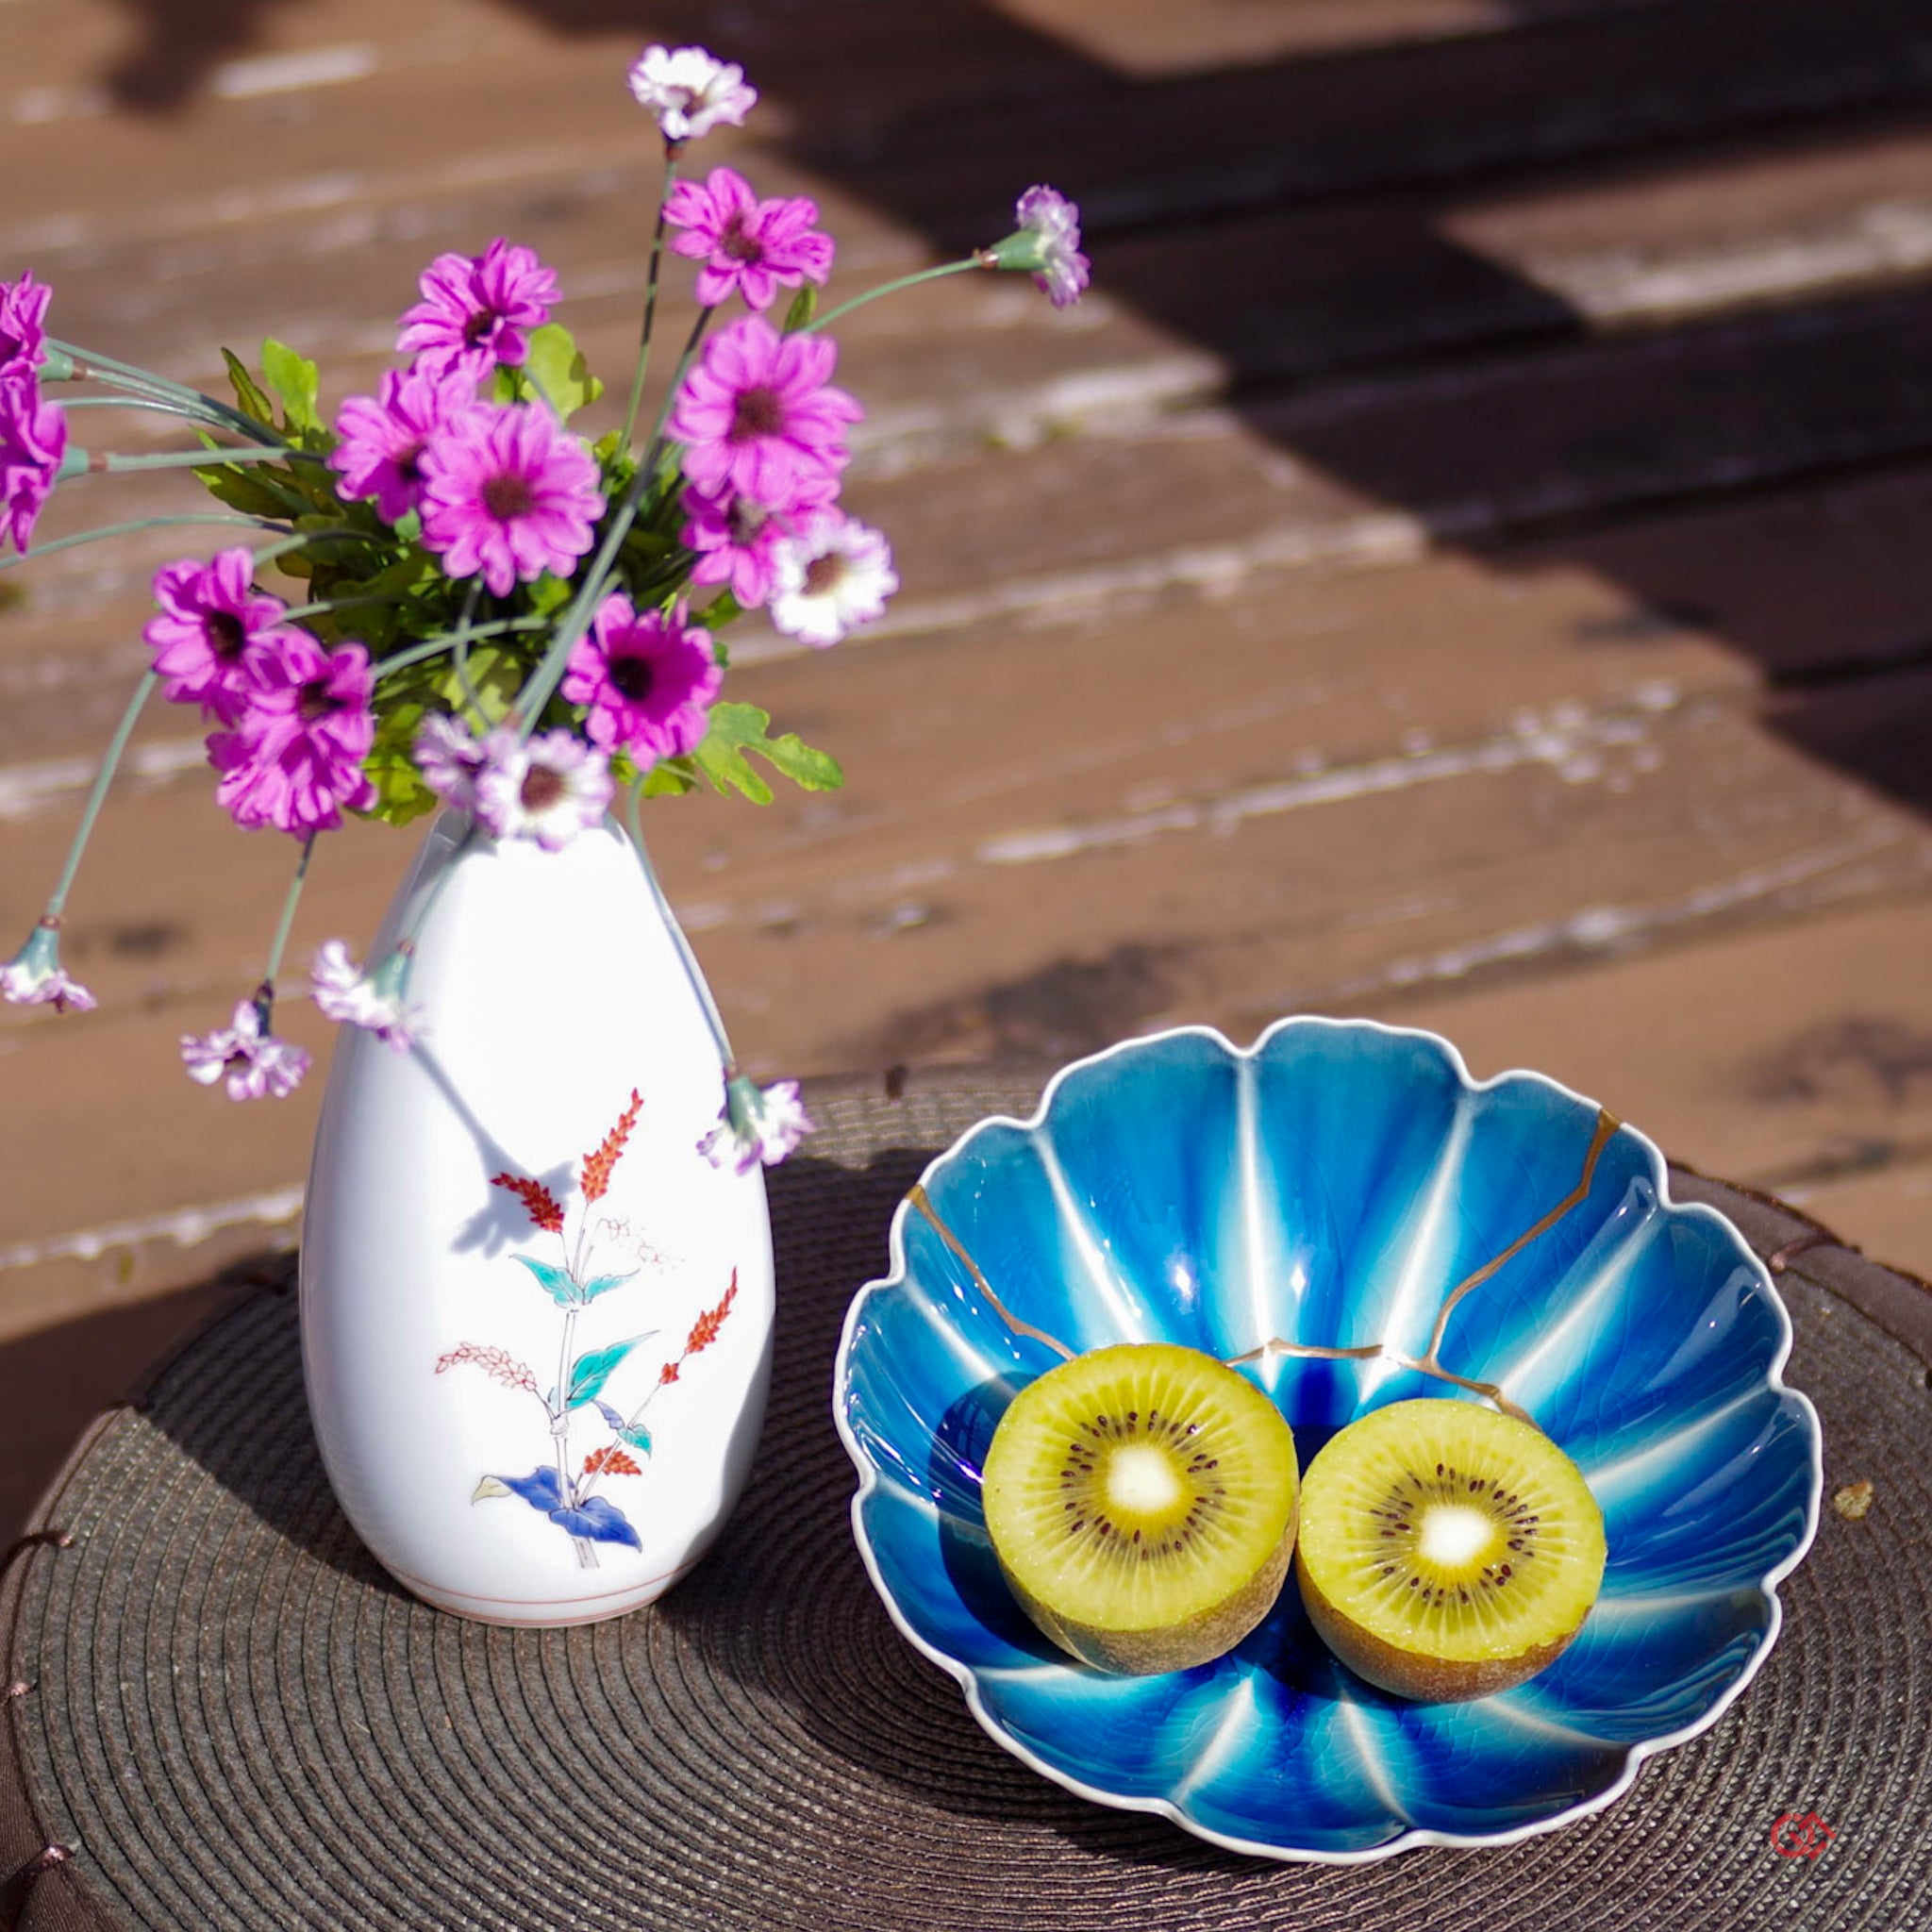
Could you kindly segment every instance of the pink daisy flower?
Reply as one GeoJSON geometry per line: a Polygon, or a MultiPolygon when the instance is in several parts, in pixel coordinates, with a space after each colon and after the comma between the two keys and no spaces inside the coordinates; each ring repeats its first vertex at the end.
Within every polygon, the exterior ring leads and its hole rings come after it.
{"type": "Polygon", "coordinates": [[[251,667],[259,657],[275,655],[291,633],[279,626],[286,606],[282,600],[253,588],[253,554],[243,545],[218,552],[206,565],[187,559],[162,567],[154,577],[152,589],[162,612],[144,626],[142,638],[154,654],[153,669],[164,680],[163,694],[172,701],[198,704],[224,724],[234,724],[246,707],[255,685],[251,667]]]}
{"type": "Polygon", "coordinates": [[[485,749],[460,719],[441,711],[425,717],[416,733],[412,745],[415,765],[425,785],[448,805],[466,810],[474,808],[475,780],[485,762],[485,749]]]}
{"type": "Polygon", "coordinates": [[[16,1004],[50,1004],[59,1012],[91,1010],[98,1004],[93,994],[66,972],[59,961],[58,920],[42,919],[15,958],[0,967],[0,997],[16,1004]]]}
{"type": "Polygon", "coordinates": [[[258,658],[246,708],[229,729],[208,739],[209,762],[222,774],[217,799],[241,826],[254,828],[268,824],[297,835],[339,826],[341,808],[362,809],[375,803],[376,792],[361,765],[373,742],[375,721],[370,703],[374,680],[366,650],[352,642],[331,652],[305,631],[284,631],[274,656],[258,658]]]}
{"type": "Polygon", "coordinates": [[[545,408],[478,406],[446,422],[429,437],[423,452],[423,541],[441,558],[446,575],[457,579],[480,574],[492,595],[506,596],[518,581],[531,582],[547,570],[566,577],[593,544],[594,525],[604,507],[595,461],[545,408]]]}
{"type": "Polygon", "coordinates": [[[789,514],[776,513],[746,496],[726,490],[712,491],[688,486],[681,500],[690,516],[679,540],[694,556],[691,577],[698,584],[727,583],[738,604],[748,610],[764,603],[771,592],[774,548],[791,533],[797,514],[828,505],[837,492],[837,476],[827,473],[805,478],[808,488],[789,514]]]}
{"type": "Polygon", "coordinates": [[[42,398],[33,366],[23,358],[0,369],[0,535],[9,535],[20,553],[28,551],[36,522],[56,483],[67,447],[68,433],[65,413],[42,398]]]}
{"type": "Polygon", "coordinates": [[[397,1052],[407,1052],[414,1044],[419,1029],[420,1008],[404,1001],[400,989],[406,963],[404,954],[393,953],[375,974],[367,974],[355,965],[342,940],[330,940],[319,949],[312,963],[310,993],[321,1011],[330,1020],[368,1030],[397,1052]]]}
{"type": "Polygon", "coordinates": [[[552,853],[560,850],[583,831],[602,824],[614,790],[607,758],[566,730],[553,730],[520,744],[514,731],[500,726],[484,741],[485,760],[475,785],[476,818],[494,839],[526,838],[552,853]]]}
{"type": "Polygon", "coordinates": [[[741,125],[758,97],[756,90],[745,82],[740,65],[722,61],[699,46],[670,49],[656,44],[645,48],[626,75],[633,97],[656,117],[666,143],[675,147],[700,138],[721,125],[741,125]]]}
{"type": "Polygon", "coordinates": [[[377,514],[391,525],[419,505],[422,491],[421,459],[429,436],[454,417],[475,405],[475,384],[461,368],[436,373],[420,366],[408,372],[386,372],[375,397],[358,396],[346,399],[334,425],[339,442],[326,460],[341,476],[342,494],[351,498],[375,497],[377,514]]]}
{"type": "Polygon", "coordinates": [[[707,711],[724,678],[708,630],[687,622],[686,606],[679,600],[668,613],[654,609],[638,615],[627,598],[619,593],[605,600],[586,635],[574,646],[560,689],[564,698],[589,708],[584,728],[592,741],[607,751],[623,749],[646,761],[684,755],[702,741],[708,727],[707,711]]]}
{"type": "Polygon", "coordinates": [[[758,316],[743,318],[712,338],[680,391],[667,426],[668,436],[686,446],[681,466],[688,479],[707,491],[729,488],[776,510],[788,510],[821,489],[824,476],[836,475],[848,458],[842,442],[845,427],[864,413],[854,397],[827,383],[838,357],[835,343],[821,335],[781,336],[758,316]]]}
{"type": "Polygon", "coordinates": [[[695,279],[695,299],[703,307],[717,307],[736,289],[750,308],[760,312],[772,306],[780,285],[795,289],[807,280],[823,287],[830,273],[835,249],[831,238],[816,230],[817,205],[808,197],[758,199],[749,184],[730,167],[714,168],[706,182],[678,181],[664,207],[665,221],[683,230],[670,243],[674,252],[705,264],[695,279]]]}
{"type": "Polygon", "coordinates": [[[269,1033],[257,1003],[245,999],[236,1004],[229,1027],[198,1036],[182,1036],[180,1052],[190,1076],[207,1086],[223,1079],[231,1101],[285,1096],[298,1086],[310,1068],[310,1057],[303,1048],[269,1033]]]}
{"type": "Polygon", "coordinates": [[[476,258],[450,252],[438,256],[418,280],[425,300],[406,310],[399,321],[398,353],[417,357],[420,369],[439,374],[456,367],[476,379],[494,363],[520,365],[527,355],[526,330],[543,325],[559,292],[555,272],[541,262],[533,251],[498,238],[476,258]]]}
{"type": "Polygon", "coordinates": [[[52,292],[48,286],[35,283],[31,272],[25,272],[16,284],[0,283],[0,371],[17,367],[37,370],[45,358],[44,319],[52,292]]]}
{"type": "Polygon", "coordinates": [[[981,256],[998,269],[1029,273],[1057,308],[1070,307],[1090,285],[1091,264],[1080,249],[1079,207],[1049,186],[1036,185],[1024,192],[1015,208],[1016,231],[981,256]]]}

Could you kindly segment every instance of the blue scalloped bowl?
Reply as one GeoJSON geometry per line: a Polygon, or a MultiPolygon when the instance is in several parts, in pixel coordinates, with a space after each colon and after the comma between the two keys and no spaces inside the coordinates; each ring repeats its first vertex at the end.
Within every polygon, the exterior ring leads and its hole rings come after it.
{"type": "Polygon", "coordinates": [[[895,1622],[913,1643],[961,1681],[974,1714],[998,1741],[1047,1776],[1104,1804],[1160,1812],[1199,1836],[1245,1853],[1342,1864],[1418,1845],[1507,1843],[1603,1807],[1628,1786],[1641,1758],[1709,1727],[1764,1661],[1780,1624],[1776,1585],[1802,1559],[1817,1525],[1821,1435],[1810,1403],[1780,1382],[1791,1329],[1764,1271],[1730,1224],[1709,1208],[1671,1203],[1657,1149],[1547,1077],[1516,1072],[1476,1084],[1447,1041],[1371,1023],[1289,1019],[1243,1053],[1208,1029],[1188,1028],[1128,1042],[1058,1074],[1031,1122],[983,1121],[930,1166],[922,1184],[938,1222],[904,1204],[891,1227],[891,1273],[855,1297],[837,1360],[836,1420],[862,1480],[852,1511],[860,1551],[895,1622]],[[1032,1329],[1076,1351],[1125,1340],[1170,1340],[1229,1359],[1269,1341],[1385,1350],[1367,1360],[1275,1356],[1250,1369],[1293,1424],[1304,1465],[1328,1435],[1367,1410],[1414,1395],[1482,1396],[1414,1366],[1441,1329],[1432,1369],[1494,1389],[1525,1410],[1579,1464],[1605,1510],[1609,1554],[1603,1592],[1573,1646],[1527,1685],[1473,1703],[1423,1707],[1389,1697],[1338,1666],[1307,1627],[1291,1580],[1269,1620],[1230,1655],[1186,1673],[1112,1677],[1071,1661],[1036,1633],[1005,1589],[983,1525],[979,1471],[993,1428],[1012,1394],[1060,1358],[1032,1329]],[[1507,1253],[1440,1321],[1454,1291],[1507,1253]]]}

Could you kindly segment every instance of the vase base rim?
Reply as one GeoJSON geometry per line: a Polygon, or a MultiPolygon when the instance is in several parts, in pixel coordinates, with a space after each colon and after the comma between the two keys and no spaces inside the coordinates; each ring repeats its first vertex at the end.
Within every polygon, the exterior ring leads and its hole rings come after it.
{"type": "Polygon", "coordinates": [[[676,1567],[657,1576],[632,1581],[606,1591],[541,1599],[497,1597],[458,1591],[433,1583],[388,1564],[384,1567],[417,1598],[433,1608],[479,1623],[509,1627],[568,1627],[610,1620],[648,1606],[695,1567],[703,1552],[695,1552],[676,1567]]]}

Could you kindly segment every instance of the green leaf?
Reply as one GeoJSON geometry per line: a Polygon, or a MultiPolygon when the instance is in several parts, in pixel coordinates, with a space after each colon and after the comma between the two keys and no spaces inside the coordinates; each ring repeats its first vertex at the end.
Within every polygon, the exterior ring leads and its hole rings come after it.
{"type": "Polygon", "coordinates": [[[720,793],[735,790],[758,805],[772,802],[771,787],[749,761],[747,755],[756,755],[803,789],[815,791],[836,790],[843,784],[843,773],[834,758],[805,744],[794,733],[774,740],[768,736],[770,714],[754,705],[725,702],[712,707],[707,736],[691,756],[696,767],[720,793]]]}
{"type": "Polygon", "coordinates": [[[818,291],[815,286],[808,282],[801,286],[790,304],[784,322],[782,333],[788,335],[800,331],[811,322],[816,311],[818,291]]]}
{"type": "Polygon", "coordinates": [[[697,789],[696,770],[691,758],[682,756],[660,760],[643,775],[641,795],[647,797],[687,794],[697,789]]]}
{"type": "Polygon", "coordinates": [[[566,1407],[575,1408],[595,1400],[602,1392],[610,1376],[634,1348],[652,1336],[646,1333],[580,1356],[572,1368],[566,1407]]]}
{"type": "Polygon", "coordinates": [[[414,734],[428,707],[414,701],[390,703],[387,699],[378,708],[378,721],[372,748],[362,764],[377,791],[377,800],[367,815],[399,826],[436,808],[439,802],[437,796],[423,781],[410,754],[414,734]]]}
{"type": "Polygon", "coordinates": [[[575,1284],[566,1269],[540,1261],[525,1255],[518,1255],[513,1257],[525,1265],[560,1308],[577,1305],[581,1298],[575,1284]]]}
{"type": "Polygon", "coordinates": [[[653,1450],[653,1441],[648,1427],[640,1423],[620,1429],[617,1433],[626,1444],[647,1456],[651,1455],[653,1450]]]}
{"type": "Polygon", "coordinates": [[[244,363],[230,350],[225,347],[221,351],[242,410],[265,427],[275,427],[274,408],[269,398],[257,384],[244,363]]]}
{"type": "Polygon", "coordinates": [[[561,419],[567,421],[575,411],[598,398],[605,387],[591,372],[570,331],[556,324],[547,324],[530,332],[526,358],[523,368],[525,375],[561,419]]]}
{"type": "Polygon", "coordinates": [[[475,693],[489,726],[499,724],[511,708],[525,679],[524,666],[511,653],[493,643],[472,647],[466,658],[463,673],[459,673],[453,658],[437,663],[434,692],[460,714],[469,705],[471,692],[475,693]],[[463,677],[466,673],[469,686],[466,691],[463,677]]]}
{"type": "Polygon", "coordinates": [[[262,364],[268,385],[282,401],[285,425],[295,430],[320,429],[323,425],[317,408],[319,392],[318,365],[272,337],[262,342],[262,364]]]}
{"type": "Polygon", "coordinates": [[[194,468],[192,474],[216,500],[247,515],[284,518],[290,513],[287,502],[256,473],[256,466],[247,468],[220,464],[194,468]]]}

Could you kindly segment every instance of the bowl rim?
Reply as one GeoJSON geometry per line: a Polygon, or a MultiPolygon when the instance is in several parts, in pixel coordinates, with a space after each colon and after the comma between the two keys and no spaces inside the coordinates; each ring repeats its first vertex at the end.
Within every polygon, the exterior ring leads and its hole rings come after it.
{"type": "MultiPolygon", "coordinates": [[[[1617,1131],[1629,1133],[1646,1158],[1659,1208],[1714,1224],[1733,1243],[1774,1311],[1778,1340],[1766,1374],[1769,1392],[1792,1399],[1808,1426],[1808,1481],[1805,1524],[1793,1549],[1757,1581],[1770,1614],[1763,1637],[1736,1677],[1696,1719],[1674,1732],[1627,1743],[1622,1772],[1603,1790],[1547,1816],[1495,1833],[1460,1833],[1413,1825],[1374,1846],[1348,1852],[1284,1845],[1219,1832],[1191,1818],[1169,1797],[1119,1794],[1089,1783],[1042,1759],[1002,1724],[984,1704],[975,1669],[928,1641],[912,1626],[884,1577],[864,1522],[865,1504],[879,1486],[880,1471],[865,1454],[846,1418],[852,1350],[861,1314],[875,1294],[888,1293],[908,1279],[905,1234],[911,1192],[898,1202],[889,1230],[889,1271],[862,1285],[848,1306],[835,1359],[832,1396],[834,1424],[860,1479],[848,1507],[853,1534],[872,1583],[903,1638],[959,1683],[973,1717],[995,1742],[1044,1777],[1083,1798],[1110,1807],[1158,1814],[1196,1837],[1241,1855],[1280,1861],[1348,1866],[1374,1863],[1415,1847],[1479,1848],[1508,1845],[1550,1832],[1608,1807],[1629,1789],[1644,1760],[1699,1736],[1718,1723],[1759,1672],[1780,1635],[1784,1610],[1777,1588],[1807,1556],[1819,1528],[1824,1479],[1822,1425],[1810,1398],[1782,1379],[1795,1338],[1789,1313],[1768,1269],[1729,1218],[1706,1203],[1674,1201],[1670,1195],[1668,1162],[1651,1137],[1619,1119],[1617,1131]]],[[[982,1133],[1000,1126],[1031,1132],[1044,1125],[1062,1082],[1089,1068],[1181,1037],[1207,1040],[1235,1060],[1257,1060],[1275,1036],[1291,1029],[1368,1033],[1425,1043],[1441,1053],[1466,1096],[1483,1093],[1508,1083],[1529,1081],[1583,1108],[1600,1111],[1599,1104],[1549,1075],[1529,1068],[1507,1068],[1478,1082],[1453,1041],[1431,1030],[1362,1018],[1291,1013],[1269,1024],[1247,1048],[1236,1047],[1218,1027],[1193,1023],[1128,1038],[1057,1069],[1028,1119],[995,1113],[974,1123],[927,1163],[917,1185],[928,1188],[938,1171],[982,1133]]]]}

